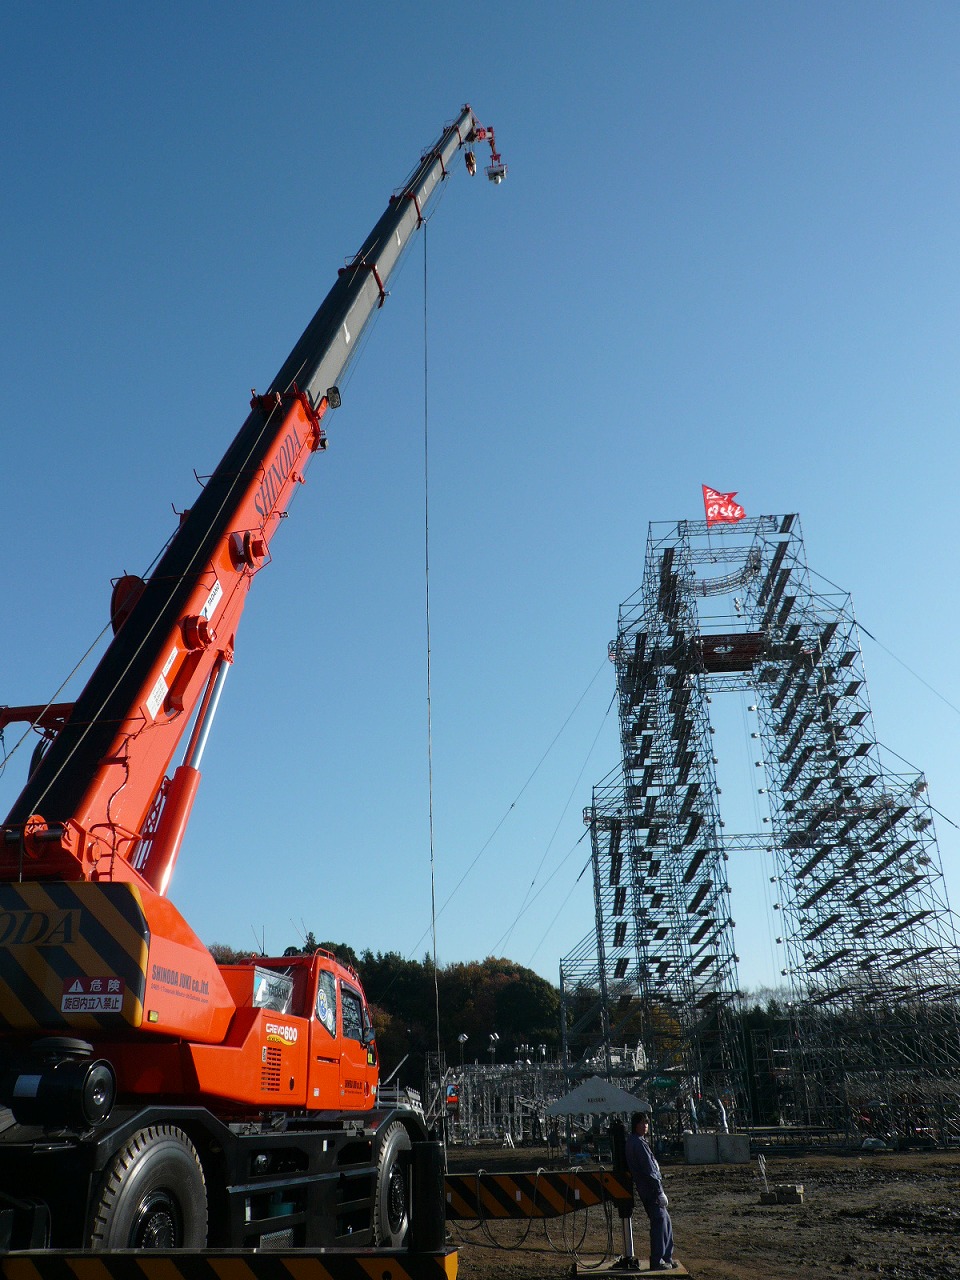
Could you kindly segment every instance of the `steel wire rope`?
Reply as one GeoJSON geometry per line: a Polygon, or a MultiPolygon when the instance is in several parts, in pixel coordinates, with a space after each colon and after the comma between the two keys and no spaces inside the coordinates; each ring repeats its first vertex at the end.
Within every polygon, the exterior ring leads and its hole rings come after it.
{"type": "MultiPolygon", "coordinates": [[[[578,838],[530,900],[517,915],[506,934],[502,935],[489,954],[498,954],[500,948],[505,947],[515,927],[523,915],[530,910],[555,877],[563,868],[590,831],[584,831],[578,838]]],[[[560,905],[554,913],[532,956],[536,955],[545,938],[556,922],[573,893],[583,874],[581,870],[560,905]]]]}
{"type": "MultiPolygon", "coordinates": [[[[348,388],[361,362],[361,357],[379,322],[382,306],[378,306],[374,311],[362,330],[359,343],[352,354],[344,376],[338,385],[341,394],[348,388]]],[[[390,274],[390,282],[394,285],[399,282],[411,256],[411,252],[414,241],[412,236],[405,242],[390,274]]],[[[428,218],[421,212],[421,220],[425,235],[427,224],[437,211],[449,187],[446,181],[441,181],[431,197],[431,210],[428,218]]],[[[385,297],[390,297],[392,293],[392,289],[386,291],[385,297]]],[[[416,171],[419,166],[415,166],[411,173],[411,177],[416,171]]]]}
{"type": "MultiPolygon", "coordinates": [[[[100,717],[110,699],[163,620],[160,610],[126,664],[118,674],[100,706],[78,735],[76,741],[63,762],[35,803],[38,810],[51,789],[59,779],[100,717]]],[[[220,515],[232,495],[240,477],[249,469],[245,465],[238,469],[219,506],[212,515],[206,530],[207,534],[220,515]]],[[[205,540],[205,534],[199,538],[188,565],[172,585],[177,587],[191,576],[200,572],[196,567],[198,557],[205,540]]],[[[273,409],[267,416],[264,427],[268,425],[277,409],[273,409]]],[[[249,463],[254,446],[252,445],[244,464],[249,463]]],[[[136,736],[142,730],[138,730],[127,737],[136,736]]],[[[153,561],[155,566],[159,557],[153,561]]],[[[169,546],[170,539],[164,546],[169,546]]]]}
{"type": "MultiPolygon", "coordinates": [[[[516,1239],[505,1242],[493,1234],[490,1227],[493,1221],[509,1221],[496,1219],[485,1213],[481,1194],[481,1179],[486,1171],[481,1168],[476,1171],[476,1199],[478,1215],[474,1226],[466,1226],[462,1220],[455,1222],[456,1232],[471,1235],[479,1230],[492,1248],[504,1251],[519,1250],[528,1240],[534,1221],[533,1215],[524,1219],[525,1226],[516,1239]]],[[[564,1187],[563,1211],[559,1216],[563,1225],[560,1244],[550,1235],[549,1216],[541,1218],[546,1241],[554,1252],[579,1259],[581,1249],[586,1239],[590,1224],[590,1206],[583,1204],[579,1239],[575,1239],[572,1233],[567,1240],[566,1225],[568,1221],[576,1222],[581,1209],[567,1209],[570,1202],[570,1186],[568,1182],[564,1187]]],[[[606,1228],[606,1249],[597,1262],[583,1264],[586,1270],[598,1270],[614,1253],[612,1202],[605,1194],[601,1202],[606,1228]]],[[[541,1165],[536,1170],[531,1200],[536,1204],[538,1187],[542,1175],[546,1172],[541,1165]]],[[[580,1166],[569,1169],[572,1174],[580,1173],[580,1166]]]]}
{"type": "MultiPolygon", "coordinates": [[[[559,1215],[561,1226],[561,1245],[557,1244],[551,1236],[547,1220],[544,1221],[545,1235],[548,1241],[555,1252],[576,1256],[578,1250],[582,1245],[586,1237],[587,1221],[576,1246],[572,1246],[572,1236],[570,1246],[566,1241],[566,1227],[568,1216],[573,1215],[575,1221],[576,1209],[568,1211],[568,1206],[570,1202],[570,1185],[567,1181],[564,1186],[563,1212],[559,1215]]],[[[569,1168],[568,1172],[575,1175],[580,1173],[580,1165],[569,1168]]]]}
{"type": "MultiPolygon", "coordinates": [[[[764,905],[764,919],[768,956],[771,963],[771,976],[775,979],[778,969],[776,946],[774,939],[776,935],[773,908],[773,898],[770,892],[770,872],[760,876],[764,905]]],[[[763,836],[763,815],[760,811],[759,793],[752,780],[749,785],[751,793],[755,832],[763,836]]],[[[749,748],[751,731],[747,713],[746,698],[741,691],[740,702],[741,721],[745,742],[749,748]]],[[[758,851],[761,871],[763,871],[766,849],[761,841],[762,848],[758,851]]],[[[770,829],[770,847],[774,845],[772,826],[772,822],[767,822],[770,829]]],[[[771,817],[768,804],[767,819],[771,817]]],[[[763,775],[766,782],[766,770],[763,775]]],[[[770,865],[775,865],[775,859],[770,865]]],[[[764,794],[768,794],[765,788],[764,794]]]]}
{"type": "Polygon", "coordinates": [[[471,1235],[481,1229],[481,1222],[479,1216],[478,1218],[465,1221],[461,1219],[446,1222],[448,1226],[453,1226],[456,1231],[471,1235]],[[471,1225],[466,1225],[468,1221],[471,1225]]]}
{"type": "MultiPolygon", "coordinates": [[[[41,716],[56,702],[58,696],[64,689],[84,664],[112,625],[109,620],[104,626],[72,669],[66,676],[42,709],[41,716]]],[[[0,777],[5,770],[7,763],[22,746],[35,727],[37,721],[33,721],[27,727],[8,753],[4,740],[4,730],[0,727],[0,777]]]]}
{"type": "MultiPolygon", "coordinates": [[[[425,622],[427,754],[428,796],[428,825],[433,976],[437,1069],[439,1076],[441,1057],[440,1006],[437,957],[435,841],[433,790],[431,629],[430,586],[429,463],[429,403],[428,322],[428,224],[424,221],[423,230],[423,472],[424,498],[424,600],[425,622]]],[[[441,1133],[446,1164],[446,1126],[441,1124],[441,1133]]]]}
{"type": "MultiPolygon", "coordinates": [[[[41,710],[41,716],[56,702],[58,697],[90,657],[112,625],[112,619],[108,619],[71,671],[64,678],[41,710]]],[[[4,739],[4,730],[0,727],[0,778],[4,773],[7,763],[22,746],[36,726],[36,721],[30,723],[10,750],[6,751],[4,739]]],[[[165,552],[175,534],[171,533],[162,547],[146,570],[146,576],[150,573],[165,552]]]]}
{"type": "MultiPolygon", "coordinates": [[[[554,1250],[580,1260],[580,1251],[586,1239],[590,1224],[590,1206],[582,1205],[582,1226],[579,1238],[575,1240],[574,1232],[567,1233],[567,1223],[576,1224],[578,1214],[581,1210],[575,1208],[568,1211],[567,1207],[570,1203],[570,1186],[568,1182],[564,1188],[564,1212],[560,1215],[562,1248],[558,1246],[550,1235],[546,1220],[544,1221],[545,1235],[554,1250]]],[[[597,1270],[612,1255],[613,1247],[612,1223],[605,1196],[602,1205],[607,1217],[607,1249],[595,1264],[583,1263],[586,1270],[597,1270]]],[[[579,1174],[582,1166],[574,1166],[568,1171],[573,1174],[579,1174]]]]}
{"type": "Polygon", "coordinates": [[[960,708],[948,699],[887,647],[858,620],[856,626],[910,674],[954,712],[960,715],[960,708]]]}
{"type": "Polygon", "coordinates": [[[529,896],[536,882],[572,801],[614,704],[616,696],[615,692],[603,716],[599,727],[585,757],[538,865],[514,919],[493,949],[490,954],[499,954],[499,947],[507,945],[518,922],[549,882],[550,876],[533,899],[529,896]]]}
{"type": "MultiPolygon", "coordinates": [[[[437,912],[437,919],[441,916],[498,833],[537,774],[584,699],[608,662],[604,659],[518,793],[470,864],[437,912]]],[[[538,892],[538,896],[565,864],[589,832],[584,831],[538,892]]],[[[411,960],[430,931],[429,926],[406,955],[407,960],[411,960]]],[[[382,1000],[392,989],[400,975],[395,975],[385,987],[377,993],[376,1000],[382,1000]]],[[[560,907],[562,911],[590,863],[589,859],[560,907]]],[[[547,934],[556,921],[556,917],[547,928],[547,934]]],[[[547,935],[546,933],[538,945],[538,949],[547,935]]]]}
{"type": "MultiPolygon", "coordinates": [[[[558,920],[573,893],[592,863],[592,852],[590,857],[584,865],[547,927],[536,947],[529,957],[528,964],[531,965],[550,932],[558,920]]],[[[590,831],[585,831],[563,861],[562,866],[586,837],[590,831]]]]}
{"type": "MultiPolygon", "coordinates": [[[[949,708],[960,715],[960,709],[887,647],[859,620],[855,619],[856,628],[865,634],[886,653],[949,708]]],[[[878,742],[878,746],[898,759],[912,770],[916,769],[915,765],[888,746],[878,742]]],[[[960,825],[944,813],[931,804],[930,809],[956,829],[960,829],[960,825]]],[[[815,570],[809,569],[810,573],[814,574],[836,590],[848,596],[839,586],[815,570]]]]}
{"type": "MultiPolygon", "coordinates": [[[[586,1262],[581,1252],[586,1238],[590,1223],[590,1206],[585,1207],[583,1211],[583,1232],[579,1241],[571,1250],[580,1268],[589,1271],[596,1271],[603,1267],[614,1254],[613,1225],[613,1219],[611,1203],[605,1198],[601,1201],[600,1210],[604,1217],[606,1232],[606,1242],[604,1252],[598,1256],[595,1262],[586,1262]]],[[[574,1219],[577,1211],[572,1215],[574,1219]]]]}
{"type": "MultiPolygon", "coordinates": [[[[437,912],[438,918],[442,915],[514,810],[542,766],[607,663],[605,658],[526,780],[495,826],[490,834],[445,900],[437,912]]],[[[411,958],[429,933],[429,927],[423,933],[408,953],[407,958],[411,958]]]]}
{"type": "MultiPolygon", "coordinates": [[[[953,711],[960,716],[960,708],[941,693],[881,642],[858,618],[854,624],[895,661],[953,711]]],[[[811,567],[810,573],[820,578],[830,586],[845,596],[850,594],[811,567]]]]}

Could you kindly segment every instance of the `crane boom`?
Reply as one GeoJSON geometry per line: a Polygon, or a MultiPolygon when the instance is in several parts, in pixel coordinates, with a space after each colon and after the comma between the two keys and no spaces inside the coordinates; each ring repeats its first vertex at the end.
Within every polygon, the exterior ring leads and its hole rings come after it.
{"type": "Polygon", "coordinates": [[[126,577],[115,587],[113,609],[115,635],[61,728],[46,733],[53,739],[0,829],[0,879],[128,881],[165,893],[199,780],[198,763],[207,727],[201,722],[215,703],[234,649],[236,629],[252,579],[268,559],[270,542],[313,453],[326,446],[322,417],[339,403],[338,382],[356,350],[364,327],[386,298],[386,285],[458,149],[476,139],[493,139],[465,105],[390,203],[352,261],[346,266],[265,393],[252,397],[250,414],[147,580],[126,577]],[[196,715],[186,761],[167,779],[173,756],[196,715]]]}

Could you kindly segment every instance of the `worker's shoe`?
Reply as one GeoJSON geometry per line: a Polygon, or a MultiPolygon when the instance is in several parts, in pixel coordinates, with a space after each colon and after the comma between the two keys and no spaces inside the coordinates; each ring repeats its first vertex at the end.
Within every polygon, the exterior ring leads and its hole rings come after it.
{"type": "Polygon", "coordinates": [[[651,1263],[651,1270],[671,1270],[679,1267],[679,1263],[673,1260],[659,1260],[659,1261],[651,1263]]]}

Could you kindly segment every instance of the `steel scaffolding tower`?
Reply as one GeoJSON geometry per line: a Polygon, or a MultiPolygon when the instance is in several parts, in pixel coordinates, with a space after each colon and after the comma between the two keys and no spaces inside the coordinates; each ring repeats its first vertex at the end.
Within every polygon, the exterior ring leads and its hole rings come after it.
{"type": "Polygon", "coordinates": [[[784,969],[793,998],[792,1096],[804,1100],[806,1122],[845,1128],[864,1108],[882,1101],[942,1135],[960,1128],[960,1039],[957,944],[923,775],[896,767],[875,739],[854,612],[848,595],[813,585],[798,517],[757,517],[710,528],[703,521],[650,525],[642,587],[620,609],[617,638],[609,647],[616,669],[623,764],[596,787],[584,818],[591,830],[595,911],[595,932],[562,961],[561,978],[568,1051],[575,1055],[639,1034],[654,1072],[671,1072],[687,1086],[713,1096],[744,1098],[734,934],[725,864],[739,848],[769,849],[783,923],[784,969]],[[721,821],[710,715],[712,695],[735,690],[750,692],[769,811],[769,834],[732,836],[721,821]]]}

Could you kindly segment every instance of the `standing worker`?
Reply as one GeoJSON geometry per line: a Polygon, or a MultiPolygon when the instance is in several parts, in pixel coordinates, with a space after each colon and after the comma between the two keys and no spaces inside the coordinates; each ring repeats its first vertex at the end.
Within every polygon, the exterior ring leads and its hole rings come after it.
{"type": "Polygon", "coordinates": [[[668,1205],[659,1166],[646,1140],[649,1127],[649,1114],[640,1112],[632,1114],[631,1131],[626,1141],[626,1162],[632,1177],[636,1194],[643,1205],[650,1223],[650,1270],[672,1270],[680,1265],[673,1260],[674,1241],[671,1220],[667,1211],[668,1205]]]}

